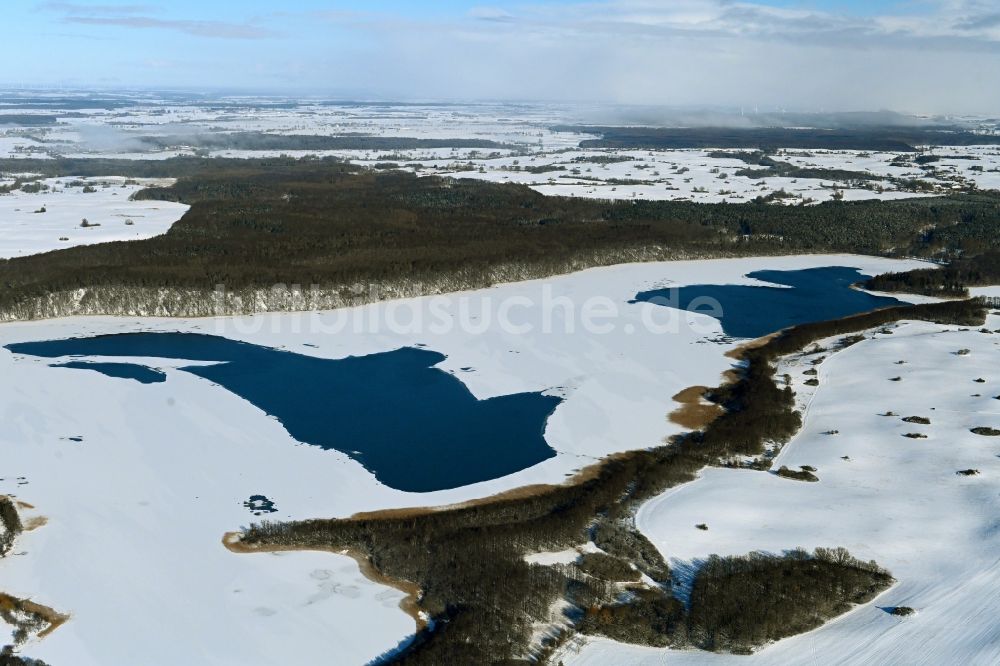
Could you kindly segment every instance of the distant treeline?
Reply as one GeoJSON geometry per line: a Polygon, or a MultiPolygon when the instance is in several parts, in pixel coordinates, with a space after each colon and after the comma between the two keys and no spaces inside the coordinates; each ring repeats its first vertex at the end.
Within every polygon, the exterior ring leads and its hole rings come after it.
{"type": "Polygon", "coordinates": [[[812,342],[837,335],[845,335],[885,325],[896,321],[923,320],[936,323],[969,326],[981,325],[985,319],[987,307],[979,298],[914,305],[907,305],[885,308],[830,321],[809,323],[787,329],[775,336],[764,346],[747,351],[743,357],[752,362],[756,360],[771,360],[803,349],[812,342]]]}
{"type": "Polygon", "coordinates": [[[56,124],[58,120],[58,116],[45,114],[8,114],[0,113],[0,126],[9,125],[29,127],[49,126],[56,124]]]}
{"type": "Polygon", "coordinates": [[[587,139],[580,143],[580,148],[651,149],[699,149],[712,148],[735,149],[777,149],[781,148],[802,149],[854,150],[889,152],[912,152],[925,145],[959,145],[1000,144],[1000,136],[978,134],[959,128],[951,129],[889,126],[834,129],[691,127],[673,128],[593,126],[554,126],[555,131],[602,135],[600,139],[587,139]]]}
{"type": "Polygon", "coordinates": [[[503,148],[505,144],[483,139],[445,138],[438,139],[403,137],[368,136],[354,134],[338,136],[283,134],[271,134],[260,132],[206,132],[190,135],[141,136],[134,139],[151,149],[163,149],[191,147],[213,150],[276,151],[372,150],[381,151],[445,148],[492,149],[503,148]]]}
{"type": "Polygon", "coordinates": [[[734,171],[734,175],[753,179],[777,177],[814,179],[824,179],[840,181],[851,181],[880,180],[885,178],[870,172],[838,169],[828,169],[813,167],[800,167],[784,161],[778,160],[763,150],[745,151],[733,151],[717,150],[709,153],[709,157],[716,159],[735,159],[745,162],[749,167],[734,171]],[[754,166],[764,167],[759,169],[749,168],[754,166]]]}
{"type": "Polygon", "coordinates": [[[98,95],[77,96],[73,95],[63,96],[34,96],[23,94],[10,95],[0,92],[0,100],[4,105],[4,109],[21,110],[57,109],[82,110],[100,109],[109,110],[120,108],[140,106],[142,102],[125,99],[119,96],[110,96],[106,97],[98,95]]]}
{"type": "Polygon", "coordinates": [[[813,167],[800,167],[786,162],[774,161],[774,164],[769,167],[759,169],[745,168],[736,170],[733,175],[754,179],[771,178],[776,177],[810,179],[830,180],[835,181],[857,181],[890,180],[881,176],[869,172],[840,169],[829,169],[813,167]]]}
{"type": "MultiPolygon", "coordinates": [[[[889,574],[872,563],[860,563],[841,549],[817,551],[811,558],[796,550],[785,557],[758,555],[710,560],[696,580],[689,616],[671,591],[670,568],[653,545],[634,527],[634,513],[642,503],[669,488],[691,480],[703,466],[723,463],[735,455],[760,455],[766,442],[788,440],[800,423],[791,391],[775,383],[773,363],[777,358],[828,337],[862,331],[901,319],[927,319],[943,323],[982,325],[987,311],[982,303],[971,300],[891,308],[840,320],[789,329],[760,347],[745,352],[746,370],[736,382],[709,393],[728,410],[703,430],[676,438],[668,445],[610,456],[569,485],[549,486],[450,509],[398,511],[340,519],[255,524],[242,532],[242,543],[262,548],[351,549],[363,555],[379,574],[419,586],[418,606],[436,620],[408,647],[384,662],[410,665],[527,663],[536,625],[551,623],[550,609],[562,598],[574,606],[563,619],[576,631],[580,630],[653,645],[695,646],[713,650],[745,651],[763,643],[812,628],[875,594],[890,582],[889,574]],[[576,565],[546,566],[527,564],[525,553],[568,549],[591,540],[617,561],[584,559],[576,565]],[[654,580],[658,587],[631,586],[638,570],[654,580]],[[622,582],[635,593],[631,601],[622,601],[622,586],[622,582]]],[[[538,646],[540,659],[569,633],[538,646]]]]}
{"type": "MultiPolygon", "coordinates": [[[[235,171],[250,164],[260,169],[290,165],[297,162],[289,158],[278,158],[252,161],[234,158],[207,158],[190,156],[181,156],[158,160],[138,160],[99,158],[71,158],[61,157],[54,159],[28,158],[22,159],[0,159],[0,175],[37,174],[46,177],[76,177],[85,178],[114,176],[136,178],[176,178],[193,177],[207,173],[224,173],[228,170],[235,171]]],[[[321,163],[328,165],[338,163],[334,158],[324,158],[321,163]]],[[[308,160],[298,160],[303,164],[320,162],[308,160]]]]}
{"type": "Polygon", "coordinates": [[[958,258],[945,267],[921,269],[898,273],[892,273],[876,276],[866,281],[864,287],[873,291],[914,293],[942,297],[964,297],[969,295],[968,287],[996,285],[1000,283],[1000,251],[992,250],[979,255],[966,258],[958,258]]]}

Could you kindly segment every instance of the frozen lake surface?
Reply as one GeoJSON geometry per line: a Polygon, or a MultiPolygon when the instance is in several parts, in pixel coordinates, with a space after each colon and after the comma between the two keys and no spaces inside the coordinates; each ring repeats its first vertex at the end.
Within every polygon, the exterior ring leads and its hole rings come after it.
{"type": "MultiPolygon", "coordinates": [[[[364,465],[379,481],[393,488],[415,493],[454,488],[506,476],[556,456],[543,437],[545,423],[562,399],[533,391],[478,400],[457,377],[433,367],[447,358],[439,353],[415,347],[356,357],[323,359],[208,335],[176,333],[139,333],[15,344],[6,348],[15,353],[51,358],[70,356],[146,357],[213,362],[180,369],[216,383],[278,419],[296,441],[343,452],[364,465]]],[[[77,361],[57,366],[85,368],[149,383],[150,368],[141,365],[86,363],[77,361]]]]}

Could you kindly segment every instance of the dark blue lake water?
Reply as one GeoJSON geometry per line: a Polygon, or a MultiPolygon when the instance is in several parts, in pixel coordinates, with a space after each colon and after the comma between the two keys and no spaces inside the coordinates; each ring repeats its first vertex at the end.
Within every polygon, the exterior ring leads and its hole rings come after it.
{"type": "Polygon", "coordinates": [[[788,271],[765,270],[749,273],[749,277],[789,287],[730,285],[695,285],[646,291],[636,295],[634,302],[648,302],[710,315],[718,319],[727,335],[739,338],[757,338],[793,325],[839,318],[879,308],[904,304],[895,298],[875,296],[850,287],[868,277],[853,267],[823,267],[788,271]],[[721,307],[720,312],[712,312],[704,299],[714,299],[721,307]]]}
{"type": "MultiPolygon", "coordinates": [[[[291,436],[300,442],[343,452],[362,464],[387,486],[406,491],[425,492],[458,487],[511,474],[556,456],[543,437],[545,423],[562,399],[537,393],[525,393],[478,400],[458,378],[433,367],[446,359],[442,354],[425,349],[407,348],[367,356],[328,360],[207,335],[172,333],[137,333],[7,345],[11,352],[47,358],[98,356],[154,358],[219,362],[214,365],[185,367],[181,370],[214,382],[278,419],[291,436]]],[[[138,368],[135,379],[149,379],[150,369],[140,365],[84,363],[77,358],[62,367],[81,367],[120,377],[122,365],[138,368]]]]}
{"type": "Polygon", "coordinates": [[[92,370],[111,377],[134,380],[146,384],[161,383],[166,381],[166,373],[138,364],[70,361],[65,363],[53,364],[49,367],[92,370]]]}

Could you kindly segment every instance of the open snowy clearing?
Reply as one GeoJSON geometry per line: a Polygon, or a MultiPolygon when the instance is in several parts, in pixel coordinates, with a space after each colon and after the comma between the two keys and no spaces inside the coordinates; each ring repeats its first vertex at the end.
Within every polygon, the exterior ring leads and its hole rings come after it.
{"type": "MultiPolygon", "coordinates": [[[[806,418],[803,430],[777,456],[774,467],[816,466],[819,482],[807,483],[780,478],[772,473],[715,468],[704,470],[698,479],[650,501],[638,512],[637,523],[679,572],[689,572],[708,554],[742,554],[756,550],[776,553],[796,547],[844,546],[860,559],[873,559],[890,570],[898,582],[880,597],[809,633],[781,641],[750,657],[647,649],[601,640],[578,641],[565,652],[566,664],[818,664],[995,664],[1000,662],[1000,595],[1000,535],[996,520],[1000,507],[1000,439],[973,434],[971,428],[1000,428],[1000,375],[1000,335],[912,321],[834,354],[815,367],[811,363],[829,352],[794,357],[781,365],[778,374],[789,373],[806,418]],[[913,607],[918,614],[903,618],[892,616],[885,609],[897,606],[913,607]],[[806,387],[804,370],[817,367],[819,388],[806,387]],[[913,416],[929,419],[928,425],[901,420],[913,416]]],[[[1000,329],[1000,316],[993,315],[986,324],[990,330],[1000,329]]]]}
{"type": "Polygon", "coordinates": [[[554,483],[608,453],[655,445],[681,429],[665,418],[677,406],[670,398],[688,385],[713,385],[732,362],[723,356],[736,342],[723,339],[719,322],[702,314],[684,313],[673,330],[656,332],[647,323],[669,324],[672,310],[647,303],[627,303],[638,291],[670,284],[758,283],[742,276],[753,270],[840,265],[875,272],[902,270],[924,264],[841,255],[678,262],[618,266],[446,297],[412,299],[314,315],[282,314],[186,321],[82,318],[0,326],[0,347],[15,342],[145,330],[202,332],[327,358],[369,354],[421,343],[449,357],[437,367],[456,374],[478,398],[527,391],[548,391],[566,398],[549,420],[545,434],[557,456],[514,475],[457,489],[423,494],[399,492],[380,484],[349,456],[296,443],[278,422],[229,392],[175,368],[190,363],[147,358],[144,363],[167,372],[164,384],[143,385],[90,372],[49,367],[49,362],[0,350],[1,446],[5,453],[1,490],[35,506],[48,524],[21,537],[14,555],[0,563],[0,590],[71,614],[70,621],[42,641],[28,643],[27,654],[57,664],[141,663],[172,665],[195,657],[200,664],[259,664],[307,662],[336,653],[338,663],[364,663],[413,633],[414,621],[398,608],[403,593],[363,581],[353,560],[329,554],[236,555],[222,547],[222,534],[258,519],[243,504],[253,495],[265,495],[277,505],[273,519],[346,516],[362,510],[453,503],[535,483],[554,483]],[[459,326],[441,332],[354,328],[352,321],[409,322],[435,305],[480,326],[479,332],[459,326]],[[603,297],[620,311],[609,332],[587,333],[570,313],[593,297],[603,297]],[[508,330],[488,318],[504,302],[521,304],[508,314],[514,324],[534,323],[534,332],[508,330]],[[542,303],[545,297],[562,304],[552,311],[551,332],[544,332],[542,303]],[[163,636],[162,626],[170,626],[183,641],[163,636]],[[67,557],[87,565],[67,567],[67,557]],[[566,321],[576,321],[575,333],[568,332],[566,321]]]}
{"type": "MultiPolygon", "coordinates": [[[[165,233],[190,207],[183,204],[159,201],[133,201],[130,196],[147,187],[170,185],[174,181],[153,179],[131,180],[123,178],[53,178],[35,181],[28,185],[41,188],[39,192],[25,192],[22,188],[0,196],[0,258],[18,257],[81,245],[148,238],[165,233]],[[85,219],[90,226],[81,226],[85,219]]],[[[12,183],[0,179],[0,186],[12,183]]]]}

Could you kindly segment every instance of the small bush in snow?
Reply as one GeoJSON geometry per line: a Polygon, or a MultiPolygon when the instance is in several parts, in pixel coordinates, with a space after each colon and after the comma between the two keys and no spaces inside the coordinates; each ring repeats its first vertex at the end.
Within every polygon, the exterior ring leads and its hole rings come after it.
{"type": "Polygon", "coordinates": [[[783,466],[775,473],[779,476],[790,479],[807,482],[816,482],[820,479],[809,470],[805,469],[797,470],[792,470],[785,466],[783,466]]]}

